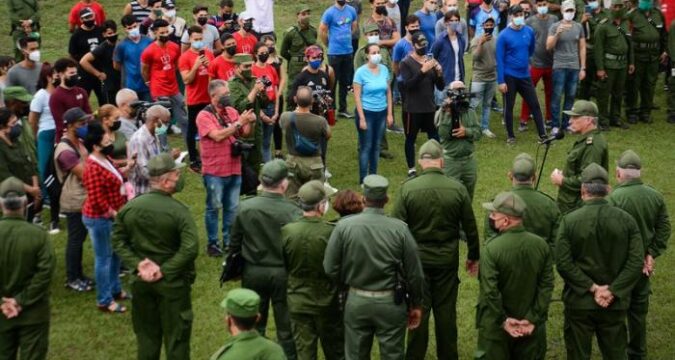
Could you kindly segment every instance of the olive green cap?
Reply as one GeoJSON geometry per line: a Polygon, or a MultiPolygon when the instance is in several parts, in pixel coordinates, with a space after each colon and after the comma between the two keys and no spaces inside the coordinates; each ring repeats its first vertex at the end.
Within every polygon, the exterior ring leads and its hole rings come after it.
{"type": "Polygon", "coordinates": [[[309,5],[305,4],[300,4],[296,6],[296,15],[299,14],[303,12],[310,11],[311,13],[311,9],[309,5]]]}
{"type": "Polygon", "coordinates": [[[259,312],[260,298],[258,294],[250,289],[239,288],[229,291],[225,299],[221,302],[220,306],[225,309],[228,314],[240,318],[251,318],[257,316],[259,312]]]}
{"type": "Polygon", "coordinates": [[[363,29],[363,33],[365,34],[377,31],[378,32],[380,32],[380,30],[377,24],[373,23],[368,23],[370,24],[365,25],[363,29]]]}
{"type": "Polygon", "coordinates": [[[442,158],[443,154],[443,149],[441,145],[438,141],[434,139],[430,139],[421,146],[419,152],[419,159],[429,159],[434,160],[442,158]]]}
{"type": "Polygon", "coordinates": [[[275,159],[264,164],[260,172],[260,180],[267,184],[275,184],[282,180],[288,176],[288,170],[286,164],[283,160],[279,159],[275,159]]]}
{"type": "Polygon", "coordinates": [[[0,183],[0,197],[4,198],[13,193],[14,195],[19,196],[25,196],[24,183],[17,178],[12,176],[6,179],[0,183]]]}
{"type": "Polygon", "coordinates": [[[382,200],[386,199],[387,195],[387,190],[389,185],[389,181],[385,177],[378,175],[369,175],[364,178],[363,184],[364,188],[364,195],[367,199],[374,200],[382,200]]]}
{"type": "Polygon", "coordinates": [[[512,175],[518,175],[530,177],[535,174],[535,162],[531,155],[526,153],[522,153],[517,156],[514,159],[511,171],[512,175]]]}
{"type": "Polygon", "coordinates": [[[313,180],[308,182],[301,186],[298,192],[298,197],[301,203],[308,205],[315,205],[335,194],[335,190],[324,185],[324,183],[318,180],[313,180]]]}
{"type": "Polygon", "coordinates": [[[252,55],[248,54],[240,53],[239,54],[235,54],[233,59],[236,64],[242,64],[246,63],[253,62],[253,58],[252,55]]]}
{"type": "Polygon", "coordinates": [[[612,0],[611,4],[612,6],[617,5],[624,5],[624,0],[612,0]]]}
{"type": "Polygon", "coordinates": [[[601,166],[596,163],[591,163],[582,171],[581,176],[581,182],[584,183],[608,184],[608,174],[606,170],[601,166]]]}
{"type": "Polygon", "coordinates": [[[148,172],[151,177],[161,176],[171,171],[185,167],[187,165],[184,163],[176,163],[171,154],[167,153],[162,153],[151,158],[148,162],[147,166],[148,172]]]}
{"type": "Polygon", "coordinates": [[[631,150],[625,150],[620,156],[617,162],[617,167],[624,169],[634,169],[638,170],[641,169],[641,160],[638,154],[631,150]]]}
{"type": "Polygon", "coordinates": [[[507,215],[518,217],[522,217],[526,208],[526,204],[519,196],[512,192],[502,192],[491,202],[483,203],[482,205],[485,209],[507,215]]]}
{"type": "Polygon", "coordinates": [[[3,89],[4,100],[16,100],[27,103],[31,102],[32,96],[24,87],[20,86],[10,86],[3,89]]]}
{"type": "Polygon", "coordinates": [[[597,117],[599,112],[596,104],[590,101],[583,100],[579,100],[574,103],[573,107],[569,110],[563,111],[566,115],[573,116],[590,116],[597,117]]]}

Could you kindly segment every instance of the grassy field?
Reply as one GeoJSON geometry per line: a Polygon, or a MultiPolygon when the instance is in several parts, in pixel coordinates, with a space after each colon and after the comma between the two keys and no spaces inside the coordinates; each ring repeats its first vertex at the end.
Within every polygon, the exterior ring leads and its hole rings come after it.
{"type": "MultiPolygon", "coordinates": [[[[64,254],[66,235],[64,231],[52,238],[57,254],[58,263],[52,287],[52,316],[50,342],[50,359],[128,359],[134,357],[136,348],[130,314],[118,316],[103,315],[96,310],[94,293],[78,294],[64,290],[64,254]]],[[[203,217],[205,193],[200,177],[188,172],[186,190],[176,197],[189,205],[200,230],[201,253],[197,261],[198,276],[193,291],[194,321],[192,339],[192,354],[195,359],[208,358],[227,338],[222,311],[218,305],[228,289],[239,284],[231,284],[222,289],[217,285],[221,261],[204,256],[203,250],[206,240],[203,217]]],[[[665,93],[659,80],[656,103],[662,109],[654,112],[654,124],[633,126],[629,131],[613,131],[606,134],[610,147],[610,164],[626,149],[634,149],[642,156],[644,180],[664,193],[669,209],[675,209],[674,178],[675,153],[672,143],[674,126],[665,122],[665,93]]],[[[479,176],[473,208],[479,218],[485,214],[479,204],[499,192],[510,187],[506,174],[514,156],[521,152],[543,155],[543,148],[537,148],[534,129],[519,134],[516,147],[505,146],[505,133],[497,114],[493,114],[491,122],[498,139],[482,139],[477,147],[479,176]]],[[[675,285],[671,280],[675,275],[675,259],[669,249],[657,262],[657,269],[653,279],[653,293],[651,310],[648,319],[648,345],[651,359],[667,360],[675,358],[675,344],[672,340],[672,324],[675,319],[675,285]]],[[[356,132],[352,121],[340,120],[335,127],[328,154],[328,165],[334,176],[330,183],[335,187],[358,189],[358,168],[356,156],[356,132]]],[[[67,27],[68,12],[74,1],[54,0],[41,2],[43,25],[43,59],[51,61],[66,54],[68,34],[67,27]]],[[[460,358],[469,359],[475,350],[474,308],[478,293],[478,280],[466,276],[462,269],[458,305],[458,317],[460,358]]],[[[396,159],[380,161],[380,173],[391,180],[391,198],[395,201],[397,190],[406,177],[402,135],[389,135],[390,148],[396,159]]],[[[548,359],[564,359],[562,302],[554,300],[551,304],[548,328],[548,359]]],[[[556,192],[547,176],[555,167],[562,168],[567,151],[575,140],[570,136],[551,147],[540,189],[554,196],[556,192]]],[[[275,19],[279,33],[295,21],[294,2],[289,0],[276,0],[275,19]]],[[[11,39],[7,36],[8,16],[1,15],[0,53],[11,54],[11,39]]],[[[124,2],[107,0],[102,2],[109,17],[119,20],[124,2]]],[[[331,2],[326,0],[311,1],[313,10],[312,23],[317,27],[322,10],[331,2]]],[[[85,245],[84,273],[93,274],[93,261],[91,244],[88,240],[85,245]]],[[[190,20],[192,3],[179,2],[179,14],[190,20]]],[[[558,276],[554,298],[559,299],[562,283],[558,276]]],[[[427,358],[435,359],[435,347],[432,340],[427,358]]],[[[236,0],[236,10],[240,12],[244,1],[236,0]]],[[[0,13],[7,12],[3,0],[0,4],[0,13]]],[[[274,333],[274,325],[270,323],[270,334],[274,333]]],[[[209,3],[215,11],[216,0],[209,3]]],[[[419,7],[420,1],[415,1],[412,7],[419,7]]],[[[418,146],[425,140],[420,136],[418,146]]]]}

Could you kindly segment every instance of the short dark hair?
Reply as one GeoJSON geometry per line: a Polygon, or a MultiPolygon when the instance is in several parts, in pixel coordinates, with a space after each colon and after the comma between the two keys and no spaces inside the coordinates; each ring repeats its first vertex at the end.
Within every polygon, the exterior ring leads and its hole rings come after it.
{"type": "Polygon", "coordinates": [[[70,58],[62,58],[57,60],[54,64],[53,68],[57,73],[61,73],[65,72],[68,68],[77,68],[77,63],[73,60],[70,58]]]}
{"type": "Polygon", "coordinates": [[[48,77],[52,76],[53,72],[52,65],[48,62],[44,62],[42,65],[37,83],[37,89],[45,89],[49,85],[48,78],[48,77]]]}
{"type": "Polygon", "coordinates": [[[148,6],[151,7],[155,5],[156,3],[160,3],[161,5],[162,1],[163,0],[149,0],[148,2],[148,6]]]}
{"type": "Polygon", "coordinates": [[[385,196],[385,198],[376,200],[374,199],[370,199],[366,197],[365,200],[366,207],[379,208],[384,208],[384,207],[388,201],[388,196],[385,196]]]}
{"type": "Polygon", "coordinates": [[[367,44],[364,50],[364,54],[368,55],[371,48],[375,46],[378,46],[379,48],[379,44],[375,43],[370,43],[372,44],[367,44]]]}
{"type": "Polygon", "coordinates": [[[208,12],[208,7],[205,5],[198,4],[194,6],[192,12],[194,14],[196,14],[201,11],[205,11],[208,12]]]}
{"type": "Polygon", "coordinates": [[[406,25],[408,25],[415,22],[419,23],[420,20],[418,16],[414,14],[413,14],[406,16],[406,25]]]}
{"type": "Polygon", "coordinates": [[[248,331],[253,329],[256,324],[258,319],[257,316],[244,318],[242,317],[238,317],[231,315],[230,316],[230,317],[234,323],[234,324],[239,330],[244,331],[248,331]]]}
{"type": "Polygon", "coordinates": [[[232,0],[221,0],[219,4],[219,6],[220,8],[225,7],[234,7],[234,4],[232,0]]]}
{"type": "Polygon", "coordinates": [[[14,64],[15,64],[15,60],[14,57],[10,56],[0,55],[0,68],[9,67],[14,64]]]}
{"type": "Polygon", "coordinates": [[[170,26],[170,25],[167,20],[162,19],[158,19],[154,21],[152,25],[152,30],[154,31],[160,28],[170,26]]]}
{"type": "Polygon", "coordinates": [[[530,1],[526,0],[522,0],[519,2],[519,6],[520,4],[521,6],[525,4],[530,6],[531,8],[532,4],[530,1]]]}
{"type": "Polygon", "coordinates": [[[597,197],[606,197],[609,192],[609,187],[607,184],[591,183],[582,183],[582,189],[584,189],[590,196],[597,197]]]}
{"type": "Polygon", "coordinates": [[[38,39],[34,37],[30,36],[29,36],[19,39],[19,45],[21,49],[26,49],[28,45],[28,43],[37,42],[38,42],[38,39]]]}
{"type": "Polygon", "coordinates": [[[494,24],[495,24],[495,19],[491,17],[487,17],[483,22],[483,25],[489,22],[490,22],[494,24]]]}
{"type": "Polygon", "coordinates": [[[136,23],[136,20],[134,16],[130,14],[123,16],[120,21],[121,25],[125,27],[132,25],[136,23]]]}
{"type": "Polygon", "coordinates": [[[272,40],[276,45],[276,39],[273,35],[267,34],[260,37],[260,42],[264,43],[269,40],[272,40]]]}
{"type": "Polygon", "coordinates": [[[253,53],[254,57],[258,58],[257,57],[258,49],[263,48],[267,49],[267,45],[262,41],[258,41],[254,46],[253,53]]]}
{"type": "Polygon", "coordinates": [[[450,21],[453,17],[457,17],[458,19],[462,19],[461,18],[459,11],[455,10],[448,10],[444,15],[444,20],[445,22],[450,21]]]}
{"type": "Polygon", "coordinates": [[[87,134],[85,137],[83,142],[86,149],[91,153],[93,150],[94,145],[100,145],[101,141],[102,141],[105,134],[105,130],[102,125],[100,121],[92,121],[87,126],[87,134]]]}
{"type": "Polygon", "coordinates": [[[549,1],[547,0],[535,0],[536,3],[547,2],[549,1]]]}
{"type": "Polygon", "coordinates": [[[203,33],[203,29],[201,26],[195,25],[193,25],[189,27],[187,31],[188,32],[188,36],[190,36],[194,33],[203,33]]]}
{"type": "Polygon", "coordinates": [[[102,32],[104,32],[109,29],[110,29],[116,32],[117,30],[117,25],[115,21],[110,19],[108,19],[103,22],[101,26],[102,32]]]}
{"type": "Polygon", "coordinates": [[[0,128],[6,128],[13,114],[12,113],[8,108],[4,107],[5,108],[0,108],[0,128]]]}
{"type": "Polygon", "coordinates": [[[228,40],[232,38],[233,40],[234,38],[234,36],[230,33],[224,33],[221,37],[220,39],[223,44],[228,40]]]}

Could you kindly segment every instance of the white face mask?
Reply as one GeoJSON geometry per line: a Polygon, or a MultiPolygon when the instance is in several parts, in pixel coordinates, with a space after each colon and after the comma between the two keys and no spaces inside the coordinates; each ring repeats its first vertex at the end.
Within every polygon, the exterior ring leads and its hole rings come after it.
{"type": "Polygon", "coordinates": [[[367,39],[368,44],[375,44],[379,43],[380,39],[379,35],[370,35],[372,36],[368,36],[367,39]]]}
{"type": "Polygon", "coordinates": [[[575,13],[573,12],[566,12],[564,13],[563,14],[563,19],[567,21],[572,21],[574,19],[575,15],[575,13]]]}
{"type": "Polygon", "coordinates": [[[389,3],[392,4],[396,5],[398,2],[398,0],[389,0],[389,3]]]}
{"type": "Polygon", "coordinates": [[[41,55],[39,50],[35,50],[30,53],[29,52],[28,59],[31,61],[36,62],[40,62],[41,55]]]}
{"type": "Polygon", "coordinates": [[[516,26],[523,26],[525,22],[524,20],[524,16],[520,16],[518,17],[514,17],[513,20],[513,24],[516,26]]]}
{"type": "Polygon", "coordinates": [[[176,10],[174,9],[170,10],[166,10],[165,12],[165,16],[169,18],[175,18],[176,14],[176,10]]]}
{"type": "Polygon", "coordinates": [[[547,14],[548,12],[548,7],[546,6],[540,6],[542,7],[537,7],[537,10],[538,14],[543,15],[547,14]]]}
{"type": "Polygon", "coordinates": [[[380,64],[382,59],[381,54],[372,54],[374,55],[370,55],[370,62],[373,64],[380,64]]]}
{"type": "Polygon", "coordinates": [[[449,6],[447,7],[448,11],[456,11],[458,10],[458,6],[456,6],[452,5],[454,6],[449,6]]]}
{"type": "Polygon", "coordinates": [[[427,9],[431,12],[435,11],[436,9],[436,5],[434,4],[429,4],[427,7],[427,9]]]}

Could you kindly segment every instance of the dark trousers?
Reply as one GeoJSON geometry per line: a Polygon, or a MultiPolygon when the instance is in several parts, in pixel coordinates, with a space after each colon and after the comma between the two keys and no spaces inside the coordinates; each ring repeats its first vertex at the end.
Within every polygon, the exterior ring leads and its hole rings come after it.
{"type": "Polygon", "coordinates": [[[0,359],[4,359],[13,360],[19,358],[22,360],[41,360],[47,358],[49,333],[49,322],[35,324],[10,326],[0,331],[0,359]]]}
{"type": "Polygon", "coordinates": [[[70,282],[83,278],[82,265],[83,242],[86,240],[87,230],[82,221],[82,212],[69,212],[65,213],[67,220],[67,228],[68,236],[65,257],[67,280],[70,282]]]}
{"type": "MultiPolygon", "coordinates": [[[[277,120],[274,124],[273,134],[274,146],[275,151],[281,151],[282,149],[283,139],[283,135],[282,130],[280,126],[279,119],[277,119],[277,120]]],[[[280,104],[279,108],[282,112],[284,108],[284,99],[285,98],[281,97],[279,99],[280,104]]]]}
{"type": "Polygon", "coordinates": [[[526,78],[517,78],[509,76],[505,76],[505,82],[507,86],[507,91],[504,95],[504,113],[505,125],[508,136],[508,138],[515,138],[513,127],[513,107],[514,109],[516,95],[520,94],[523,99],[527,104],[534,118],[539,136],[545,136],[546,132],[545,130],[543,117],[534,86],[530,77],[526,78]]]}
{"type": "Polygon", "coordinates": [[[187,131],[185,137],[190,162],[195,162],[199,160],[199,153],[196,144],[196,137],[198,133],[196,122],[196,118],[199,112],[203,110],[208,104],[196,104],[194,105],[188,105],[187,108],[188,121],[187,126],[187,131]]]}
{"type": "Polygon", "coordinates": [[[426,132],[428,139],[434,139],[439,141],[438,129],[433,125],[435,112],[425,113],[410,113],[404,112],[403,115],[404,116],[403,121],[405,137],[405,149],[406,161],[409,169],[415,167],[415,144],[417,135],[420,130],[426,132]]]}
{"type": "Polygon", "coordinates": [[[567,350],[567,359],[572,360],[584,360],[591,359],[592,341],[593,335],[596,335],[599,348],[602,355],[603,359],[626,359],[627,334],[626,331],[626,310],[585,310],[565,309],[564,337],[567,350]]]}
{"type": "Polygon", "coordinates": [[[351,84],[352,80],[353,64],[353,58],[352,54],[347,54],[343,55],[329,55],[329,65],[333,68],[337,78],[336,84],[334,89],[332,89],[332,94],[339,94],[338,112],[346,112],[347,108],[347,102],[346,98],[348,93],[348,88],[351,84]],[[335,91],[339,85],[339,92],[335,91]]]}
{"type": "Polygon", "coordinates": [[[411,0],[401,0],[398,2],[401,18],[400,16],[401,22],[401,29],[398,29],[401,35],[399,36],[404,37],[406,34],[405,26],[407,25],[407,18],[409,11],[411,0]]]}
{"type": "Polygon", "coordinates": [[[627,352],[630,360],[647,359],[647,343],[646,339],[647,331],[647,317],[649,305],[649,298],[651,290],[650,283],[650,278],[642,275],[635,286],[632,291],[630,304],[627,315],[628,333],[628,343],[627,352]]]}

